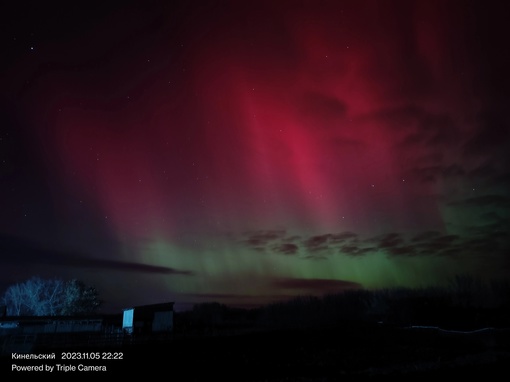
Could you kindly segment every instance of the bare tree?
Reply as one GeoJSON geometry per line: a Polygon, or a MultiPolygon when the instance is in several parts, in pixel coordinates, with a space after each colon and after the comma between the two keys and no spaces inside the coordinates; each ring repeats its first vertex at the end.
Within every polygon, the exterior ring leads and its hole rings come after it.
{"type": "Polygon", "coordinates": [[[61,310],[61,315],[72,315],[92,313],[96,311],[100,306],[102,302],[99,298],[99,294],[95,287],[85,285],[83,282],[76,279],[72,279],[65,284],[65,288],[61,310]]]}
{"type": "Polygon", "coordinates": [[[23,296],[23,289],[21,284],[16,284],[9,287],[5,293],[2,299],[7,309],[7,315],[17,315],[15,316],[23,315],[27,309],[23,303],[22,304],[23,299],[22,294],[23,296]]]}
{"type": "Polygon", "coordinates": [[[7,315],[33,315],[38,316],[71,315],[95,312],[101,305],[97,291],[94,287],[87,286],[82,282],[75,279],[69,281],[65,281],[60,279],[43,279],[39,277],[34,277],[24,282],[12,285],[6,291],[2,299],[7,308],[7,315]]]}

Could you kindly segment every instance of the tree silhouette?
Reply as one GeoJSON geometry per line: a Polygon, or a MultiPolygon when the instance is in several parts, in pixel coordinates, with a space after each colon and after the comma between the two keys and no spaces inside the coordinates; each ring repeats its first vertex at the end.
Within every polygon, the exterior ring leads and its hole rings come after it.
{"type": "Polygon", "coordinates": [[[34,277],[24,282],[11,285],[6,291],[2,299],[7,308],[7,315],[16,316],[24,315],[43,316],[68,315],[75,315],[93,313],[97,311],[101,304],[97,290],[91,286],[87,286],[81,281],[74,279],[69,281],[65,281],[61,279],[43,279],[39,277],[34,277]]]}
{"type": "Polygon", "coordinates": [[[83,282],[76,279],[72,279],[65,284],[63,303],[60,314],[63,315],[75,315],[93,313],[98,310],[102,303],[99,298],[99,294],[95,287],[91,286],[86,286],[83,282]]]}

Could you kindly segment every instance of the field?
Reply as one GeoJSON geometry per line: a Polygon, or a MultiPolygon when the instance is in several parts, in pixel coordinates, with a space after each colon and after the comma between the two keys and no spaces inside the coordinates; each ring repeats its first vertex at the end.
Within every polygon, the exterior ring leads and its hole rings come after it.
{"type": "Polygon", "coordinates": [[[373,325],[352,325],[344,327],[314,328],[256,332],[239,335],[225,335],[201,337],[177,338],[167,342],[136,345],[125,349],[125,360],[116,363],[112,361],[111,372],[166,372],[173,376],[185,376],[185,381],[202,381],[212,378],[224,381],[337,381],[349,379],[375,379],[383,377],[450,376],[498,377],[510,360],[510,332],[493,330],[468,333],[444,332],[434,329],[411,329],[373,325]]]}

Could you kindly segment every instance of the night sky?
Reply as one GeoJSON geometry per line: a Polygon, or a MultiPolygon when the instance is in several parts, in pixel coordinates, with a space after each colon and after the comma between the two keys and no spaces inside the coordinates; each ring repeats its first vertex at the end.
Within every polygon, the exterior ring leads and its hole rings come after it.
{"type": "Polygon", "coordinates": [[[508,18],[502,1],[122,1],[21,1],[1,2],[0,17],[0,295],[11,284],[36,276],[48,278],[77,278],[97,287],[108,311],[146,303],[175,301],[177,309],[206,301],[248,307],[301,295],[321,295],[356,288],[413,287],[443,285],[457,274],[473,274],[487,280],[506,278],[510,273],[510,164],[509,109],[510,102],[508,18]]]}

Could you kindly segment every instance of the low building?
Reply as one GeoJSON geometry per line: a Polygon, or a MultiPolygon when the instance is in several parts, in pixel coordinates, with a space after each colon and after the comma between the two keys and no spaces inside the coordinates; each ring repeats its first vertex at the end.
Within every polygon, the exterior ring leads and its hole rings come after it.
{"type": "Polygon", "coordinates": [[[167,333],[171,333],[173,330],[173,309],[174,303],[171,302],[138,306],[124,309],[123,314],[122,329],[129,334],[144,334],[167,333]]]}
{"type": "Polygon", "coordinates": [[[55,348],[114,346],[137,343],[139,341],[163,340],[171,337],[173,331],[174,319],[173,302],[145,305],[123,309],[122,314],[106,315],[71,316],[7,316],[0,309],[0,355],[16,352],[20,353],[33,351],[39,348],[55,348]]]}

